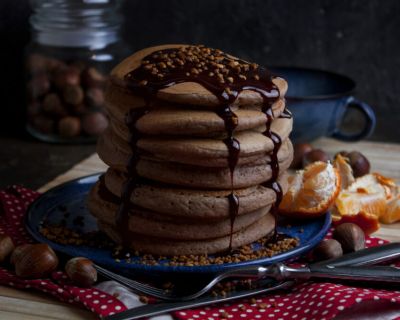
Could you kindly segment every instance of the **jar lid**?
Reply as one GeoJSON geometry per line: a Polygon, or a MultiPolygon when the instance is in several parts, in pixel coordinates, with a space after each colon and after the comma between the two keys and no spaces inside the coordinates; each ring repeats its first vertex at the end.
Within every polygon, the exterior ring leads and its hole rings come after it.
{"type": "Polygon", "coordinates": [[[30,22],[34,32],[34,37],[37,42],[44,45],[66,47],[87,47],[91,49],[101,49],[119,40],[119,29],[122,22],[122,18],[118,11],[121,0],[30,0],[34,13],[30,19],[30,22]]]}

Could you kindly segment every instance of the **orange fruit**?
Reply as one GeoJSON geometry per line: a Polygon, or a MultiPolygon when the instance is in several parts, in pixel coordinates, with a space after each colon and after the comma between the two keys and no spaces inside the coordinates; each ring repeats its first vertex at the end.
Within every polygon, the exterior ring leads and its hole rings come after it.
{"type": "Polygon", "coordinates": [[[293,217],[304,218],[311,218],[319,216],[325,213],[334,202],[340,190],[340,176],[337,170],[329,163],[318,161],[309,165],[303,170],[297,171],[296,174],[289,177],[289,191],[284,195],[279,208],[279,212],[284,215],[293,217]]]}
{"type": "Polygon", "coordinates": [[[358,225],[364,232],[364,233],[368,235],[378,230],[380,226],[378,219],[379,218],[375,215],[369,214],[362,211],[354,215],[349,215],[337,216],[333,215],[334,218],[332,219],[333,223],[335,226],[339,225],[343,223],[353,223],[358,225]]]}
{"type": "Polygon", "coordinates": [[[377,178],[374,174],[368,174],[357,179],[346,189],[341,191],[336,199],[335,204],[337,211],[341,216],[354,215],[358,214],[359,212],[363,212],[374,215],[378,217],[382,215],[386,210],[386,206],[387,192],[384,186],[382,186],[377,178]]]}
{"type": "Polygon", "coordinates": [[[352,184],[355,180],[353,173],[353,171],[346,158],[339,154],[337,154],[333,162],[333,166],[338,170],[341,180],[341,190],[345,189],[352,184]]]}
{"type": "Polygon", "coordinates": [[[380,216],[380,221],[383,223],[390,224],[400,220],[400,196],[397,196],[397,197],[389,201],[388,201],[386,210],[384,214],[380,216]]]}

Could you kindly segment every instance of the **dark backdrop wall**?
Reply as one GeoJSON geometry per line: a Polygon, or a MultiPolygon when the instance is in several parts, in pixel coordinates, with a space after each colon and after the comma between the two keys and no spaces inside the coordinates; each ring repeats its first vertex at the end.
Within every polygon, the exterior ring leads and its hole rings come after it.
{"type": "MultiPolygon", "coordinates": [[[[250,59],[266,65],[281,65],[319,68],[345,74],[357,81],[357,96],[373,106],[378,116],[378,126],[372,139],[400,141],[400,132],[398,124],[400,120],[400,75],[400,0],[365,0],[329,1],[305,0],[301,1],[285,0],[126,0],[123,7],[125,22],[122,32],[124,37],[133,50],[152,45],[164,43],[200,43],[225,50],[241,57],[250,59]]],[[[1,41],[0,62],[1,78],[3,82],[0,89],[1,107],[2,111],[0,127],[2,132],[22,133],[23,117],[24,93],[22,62],[23,49],[29,38],[28,18],[30,13],[28,0],[0,0],[0,37],[1,41]]]]}

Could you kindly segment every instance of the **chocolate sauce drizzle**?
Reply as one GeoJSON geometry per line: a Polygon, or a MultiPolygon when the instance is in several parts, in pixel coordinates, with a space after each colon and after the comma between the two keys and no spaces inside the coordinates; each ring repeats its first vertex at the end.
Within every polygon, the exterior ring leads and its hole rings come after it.
{"type": "MultiPolygon", "coordinates": [[[[240,156],[240,143],[234,136],[234,132],[238,124],[238,117],[231,109],[240,93],[244,90],[250,90],[258,92],[263,97],[263,111],[267,117],[265,135],[273,141],[274,147],[271,157],[272,178],[263,184],[277,193],[277,202],[279,202],[283,191],[276,180],[279,174],[279,166],[277,156],[281,143],[279,136],[269,130],[273,118],[272,105],[279,97],[279,90],[272,82],[272,75],[264,68],[229,56],[219,50],[207,48],[203,46],[188,46],[190,47],[173,48],[154,52],[143,58],[141,66],[128,73],[125,77],[127,86],[134,94],[144,97],[146,101],[154,100],[159,90],[184,82],[193,82],[198,83],[208,90],[218,99],[219,103],[216,113],[224,122],[227,137],[222,141],[227,145],[228,153],[227,161],[229,166],[231,183],[231,191],[228,197],[231,226],[229,251],[232,247],[232,242],[234,223],[239,211],[239,198],[234,192],[234,173],[240,156]]],[[[140,135],[135,126],[137,120],[144,114],[142,113],[129,114],[127,124],[131,132],[131,138],[132,157],[127,167],[129,176],[121,196],[122,200],[117,218],[117,224],[123,231],[127,228],[129,217],[127,206],[132,193],[137,185],[138,176],[136,168],[139,157],[139,153],[136,145],[140,135]]]]}

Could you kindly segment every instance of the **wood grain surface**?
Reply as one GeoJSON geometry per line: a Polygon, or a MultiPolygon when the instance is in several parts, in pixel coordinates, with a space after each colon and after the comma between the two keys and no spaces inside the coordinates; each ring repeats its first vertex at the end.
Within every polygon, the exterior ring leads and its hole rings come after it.
{"type": "MultiPolygon", "coordinates": [[[[11,288],[0,286],[0,319],[9,320],[28,320],[51,319],[69,319],[73,320],[90,319],[95,319],[94,315],[87,311],[61,302],[44,294],[32,291],[22,291],[11,288]]],[[[314,146],[322,149],[332,155],[342,150],[358,150],[365,154],[370,161],[372,166],[372,171],[394,178],[400,183],[400,144],[395,144],[371,142],[345,143],[330,139],[323,138],[315,141],[314,146]]],[[[107,168],[95,154],[76,165],[65,173],[57,177],[39,189],[41,193],[61,183],[83,176],[103,171],[107,168]]],[[[392,241],[400,241],[400,223],[389,225],[384,225],[373,235],[392,241]]]]}

